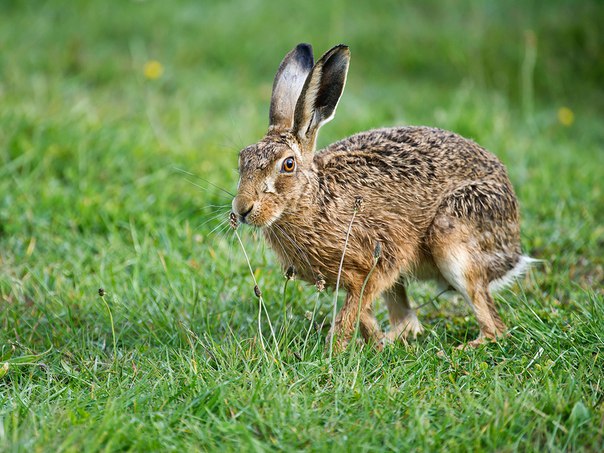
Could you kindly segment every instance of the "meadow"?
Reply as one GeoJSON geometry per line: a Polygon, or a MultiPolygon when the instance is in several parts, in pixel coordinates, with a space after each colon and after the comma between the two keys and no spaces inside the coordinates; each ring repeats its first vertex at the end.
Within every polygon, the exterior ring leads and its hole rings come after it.
{"type": "MultiPolygon", "coordinates": [[[[600,1],[422,2],[377,0],[352,6],[351,2],[177,1],[49,1],[4,0],[0,6],[0,451],[298,451],[602,451],[604,447],[604,119],[604,8],[600,1]],[[395,345],[380,352],[355,344],[329,362],[323,348],[334,296],[297,280],[288,281],[258,232],[244,226],[238,230],[266,304],[261,308],[241,246],[228,224],[231,196],[237,185],[237,152],[265,134],[272,79],[282,56],[299,42],[312,42],[316,56],[340,41],[351,46],[352,58],[347,85],[335,119],[320,132],[319,147],[371,127],[427,124],[455,131],[487,147],[506,164],[521,204],[523,250],[543,262],[496,298],[511,335],[498,343],[461,351],[455,347],[477,336],[478,327],[468,308],[456,296],[444,295],[418,310],[427,333],[408,345],[395,345]]],[[[421,284],[410,287],[414,305],[427,304],[437,293],[433,286],[421,284]]],[[[378,319],[387,326],[385,304],[376,304],[378,319]]]]}

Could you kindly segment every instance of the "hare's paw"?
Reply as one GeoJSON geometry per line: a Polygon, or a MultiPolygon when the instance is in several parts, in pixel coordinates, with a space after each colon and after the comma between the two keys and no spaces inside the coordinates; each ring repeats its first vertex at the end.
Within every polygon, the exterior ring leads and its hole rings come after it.
{"type": "Polygon", "coordinates": [[[492,342],[496,340],[489,338],[488,338],[481,336],[479,336],[479,337],[473,340],[466,343],[461,344],[456,347],[456,349],[460,350],[464,350],[467,348],[476,348],[486,343],[492,342]]]}
{"type": "Polygon", "coordinates": [[[466,343],[458,345],[457,348],[459,350],[463,350],[467,348],[476,348],[482,345],[490,343],[494,343],[501,339],[506,338],[510,336],[510,332],[499,333],[498,331],[497,335],[487,335],[481,334],[475,339],[466,343]]]}
{"type": "Polygon", "coordinates": [[[327,352],[329,352],[332,343],[333,341],[333,352],[338,353],[344,351],[347,347],[350,341],[350,338],[345,336],[339,329],[335,329],[331,328],[325,340],[325,347],[327,352]]]}
{"type": "Polygon", "coordinates": [[[391,326],[391,330],[386,334],[383,341],[391,342],[398,341],[406,342],[409,337],[414,339],[419,335],[423,333],[424,329],[419,320],[414,312],[409,312],[400,322],[393,326],[391,326]]]}

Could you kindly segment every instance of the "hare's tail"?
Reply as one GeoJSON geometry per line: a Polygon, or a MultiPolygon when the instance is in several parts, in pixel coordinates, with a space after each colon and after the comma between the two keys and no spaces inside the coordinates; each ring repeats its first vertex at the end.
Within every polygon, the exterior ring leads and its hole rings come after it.
{"type": "Polygon", "coordinates": [[[525,255],[519,257],[519,259],[516,265],[509,271],[501,277],[494,280],[489,283],[489,289],[492,293],[500,290],[510,285],[515,279],[520,277],[527,272],[532,265],[536,263],[541,262],[541,260],[535,259],[525,255]]]}

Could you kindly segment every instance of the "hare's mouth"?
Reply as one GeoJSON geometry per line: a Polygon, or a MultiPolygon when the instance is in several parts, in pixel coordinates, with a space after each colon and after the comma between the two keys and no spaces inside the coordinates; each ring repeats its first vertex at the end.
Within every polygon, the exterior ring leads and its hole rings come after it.
{"type": "Polygon", "coordinates": [[[279,219],[280,214],[262,214],[258,213],[260,214],[255,216],[253,215],[248,215],[242,223],[245,223],[249,225],[261,228],[266,228],[271,226],[275,221],[279,219]]]}
{"type": "Polygon", "coordinates": [[[237,217],[238,221],[244,224],[261,228],[265,228],[270,226],[281,216],[281,212],[272,212],[264,207],[259,202],[255,202],[250,206],[237,212],[235,209],[233,212],[237,217]]]}

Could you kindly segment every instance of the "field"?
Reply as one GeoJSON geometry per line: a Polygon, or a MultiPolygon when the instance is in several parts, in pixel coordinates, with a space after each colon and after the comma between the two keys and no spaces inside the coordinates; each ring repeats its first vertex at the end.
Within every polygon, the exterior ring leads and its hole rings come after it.
{"type": "MultiPolygon", "coordinates": [[[[0,17],[0,451],[406,451],[602,451],[604,447],[604,219],[604,7],[597,1],[502,2],[376,1],[356,6],[343,2],[129,1],[3,0],[0,17]],[[407,346],[395,345],[380,352],[356,345],[329,361],[324,352],[325,330],[316,326],[329,321],[334,295],[296,280],[286,283],[282,270],[258,233],[244,226],[238,229],[266,305],[260,308],[243,250],[226,221],[237,182],[237,152],[260,138],[266,130],[272,79],[281,57],[298,42],[312,42],[316,56],[341,41],[351,46],[352,60],[347,85],[335,119],[321,131],[320,147],[353,133],[380,126],[422,124],[453,130],[482,144],[506,164],[521,204],[523,249],[542,262],[512,287],[496,296],[503,318],[511,328],[510,336],[498,343],[461,351],[455,347],[477,335],[478,327],[468,308],[457,297],[445,295],[418,310],[428,332],[407,346]]],[[[412,285],[414,305],[426,304],[437,294],[434,286],[412,285]]],[[[387,327],[385,304],[376,304],[378,318],[387,327]]]]}

